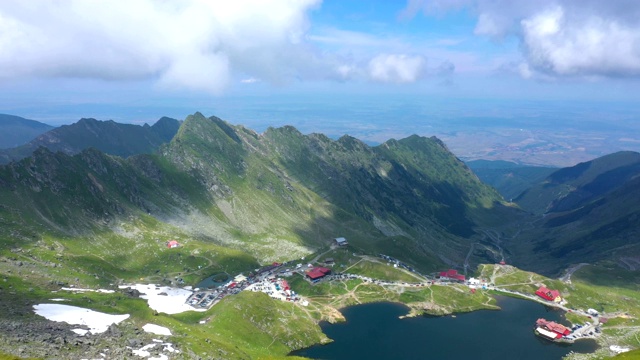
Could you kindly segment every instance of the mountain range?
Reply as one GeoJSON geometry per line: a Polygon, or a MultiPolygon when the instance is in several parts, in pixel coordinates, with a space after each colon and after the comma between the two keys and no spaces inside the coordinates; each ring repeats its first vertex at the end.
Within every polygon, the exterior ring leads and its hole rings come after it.
{"type": "Polygon", "coordinates": [[[39,134],[26,144],[8,149],[0,150],[0,165],[27,157],[40,147],[44,147],[54,152],[60,151],[70,155],[76,154],[86,148],[93,147],[108,154],[124,157],[144,153],[152,153],[162,144],[170,141],[176,133],[180,125],[179,120],[163,117],[152,126],[146,125],[123,124],[112,121],[101,121],[94,119],[82,119],[74,124],[62,126],[39,134]]]}
{"type": "MultiPolygon", "coordinates": [[[[287,259],[305,254],[329,243],[332,237],[347,236],[351,243],[369,252],[382,252],[401,257],[424,269],[434,269],[446,263],[462,263],[472,236],[481,219],[491,215],[494,208],[504,206],[500,194],[483,183],[436,138],[413,136],[372,147],[348,135],[334,141],[321,134],[304,135],[292,127],[270,128],[263,134],[197,113],[185,119],[171,141],[161,146],[155,154],[139,154],[125,159],[103,153],[94,147],[73,155],[41,148],[35,151],[32,156],[0,168],[0,214],[5,219],[19,213],[21,225],[12,227],[23,232],[37,224],[44,226],[43,231],[62,236],[82,236],[87,233],[112,232],[124,222],[149,217],[190,236],[243,251],[261,262],[287,259]]],[[[70,127],[83,129],[95,126],[116,126],[85,119],[70,127]]]]}
{"type": "Polygon", "coordinates": [[[563,265],[582,262],[592,262],[605,259],[613,259],[634,271],[633,263],[640,252],[640,243],[638,239],[640,224],[640,153],[624,151],[612,154],[570,167],[557,170],[535,185],[525,191],[514,200],[522,208],[536,215],[535,221],[524,226],[519,236],[519,242],[514,247],[519,250],[521,264],[535,268],[550,267],[555,269],[563,265]]]}
{"type": "MultiPolygon", "coordinates": [[[[52,130],[21,148],[33,152],[31,156],[0,167],[0,217],[17,234],[5,242],[12,244],[44,232],[56,237],[81,237],[94,233],[92,247],[111,240],[110,236],[120,236],[123,227],[138,224],[144,233],[152,222],[155,227],[237,251],[259,263],[284,260],[304,255],[328,244],[333,237],[346,236],[354,246],[367,253],[382,253],[401,258],[419,269],[431,270],[447,266],[466,268],[470,263],[493,262],[503,259],[543,273],[557,273],[570,263],[623,257],[634,253],[639,214],[637,182],[640,171],[640,153],[622,152],[564,169],[525,167],[510,163],[469,163],[484,179],[493,178],[493,184],[514,197],[514,203],[506,202],[496,190],[482,183],[469,167],[456,158],[438,138],[414,136],[373,146],[346,135],[334,141],[322,134],[303,134],[293,127],[269,128],[263,134],[197,113],[181,122],[164,117],[152,126],[125,125],[88,119],[52,130]]],[[[109,257],[127,256],[123,250],[117,249],[109,257]]]]}

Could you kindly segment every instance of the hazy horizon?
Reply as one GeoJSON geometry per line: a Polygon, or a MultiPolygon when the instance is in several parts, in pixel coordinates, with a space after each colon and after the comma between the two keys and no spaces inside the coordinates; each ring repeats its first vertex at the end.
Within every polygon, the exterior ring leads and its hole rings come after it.
{"type": "Polygon", "coordinates": [[[640,150],[639,122],[640,116],[640,53],[633,44],[640,42],[640,3],[632,1],[563,0],[547,1],[430,0],[386,1],[240,1],[232,3],[202,0],[156,2],[149,0],[127,2],[54,2],[35,7],[19,0],[0,3],[0,111],[55,125],[69,124],[86,117],[129,123],[153,123],[163,115],[181,119],[197,111],[262,131],[269,126],[295,125],[304,133],[322,132],[334,137],[347,133],[372,143],[413,134],[441,137],[460,158],[497,158],[517,147],[520,162],[570,164],[620,150],[640,150]]]}

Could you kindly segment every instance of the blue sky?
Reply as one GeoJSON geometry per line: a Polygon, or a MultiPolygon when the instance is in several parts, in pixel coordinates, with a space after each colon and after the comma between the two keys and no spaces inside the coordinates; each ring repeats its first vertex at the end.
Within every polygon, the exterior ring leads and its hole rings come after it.
{"type": "Polygon", "coordinates": [[[63,1],[38,3],[12,0],[0,3],[0,112],[15,114],[55,124],[70,123],[84,116],[128,122],[152,122],[164,114],[181,118],[196,111],[222,116],[233,123],[243,123],[259,128],[287,123],[301,124],[320,113],[309,130],[322,131],[322,123],[340,125],[345,133],[350,126],[363,126],[368,119],[357,114],[386,113],[389,108],[404,110],[403,123],[407,127],[426,118],[441,119],[494,114],[513,118],[535,116],[537,108],[529,105],[533,100],[540,108],[553,109],[556,121],[591,114],[585,105],[603,104],[597,108],[606,110],[602,122],[637,120],[640,89],[640,2],[629,0],[610,2],[594,0],[420,0],[398,1],[293,0],[271,1],[238,0],[233,2],[202,0],[63,1]]]}

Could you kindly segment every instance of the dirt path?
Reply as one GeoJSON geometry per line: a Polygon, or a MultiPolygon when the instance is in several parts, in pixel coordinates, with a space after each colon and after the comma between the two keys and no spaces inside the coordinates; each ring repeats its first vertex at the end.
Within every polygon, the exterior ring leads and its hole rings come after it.
{"type": "Polygon", "coordinates": [[[579,263],[581,264],[574,265],[567,269],[565,275],[564,275],[558,279],[566,283],[570,284],[571,282],[570,277],[571,279],[571,275],[581,268],[590,264],[586,263],[579,263]]]}

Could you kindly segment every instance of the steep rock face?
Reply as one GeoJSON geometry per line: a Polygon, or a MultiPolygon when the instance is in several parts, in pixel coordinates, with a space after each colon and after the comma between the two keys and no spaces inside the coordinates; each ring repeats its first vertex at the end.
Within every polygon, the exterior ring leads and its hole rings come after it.
{"type": "Polygon", "coordinates": [[[152,153],[162,144],[170,141],[180,127],[180,121],[164,117],[152,126],[146,124],[142,126],[130,124],[122,124],[111,121],[101,121],[93,119],[83,119],[71,125],[65,125],[44,133],[25,145],[0,151],[0,163],[18,160],[31,155],[38,147],[43,147],[55,152],[60,151],[69,155],[77,154],[81,151],[92,147],[109,154],[126,157],[137,154],[152,153]]]}

